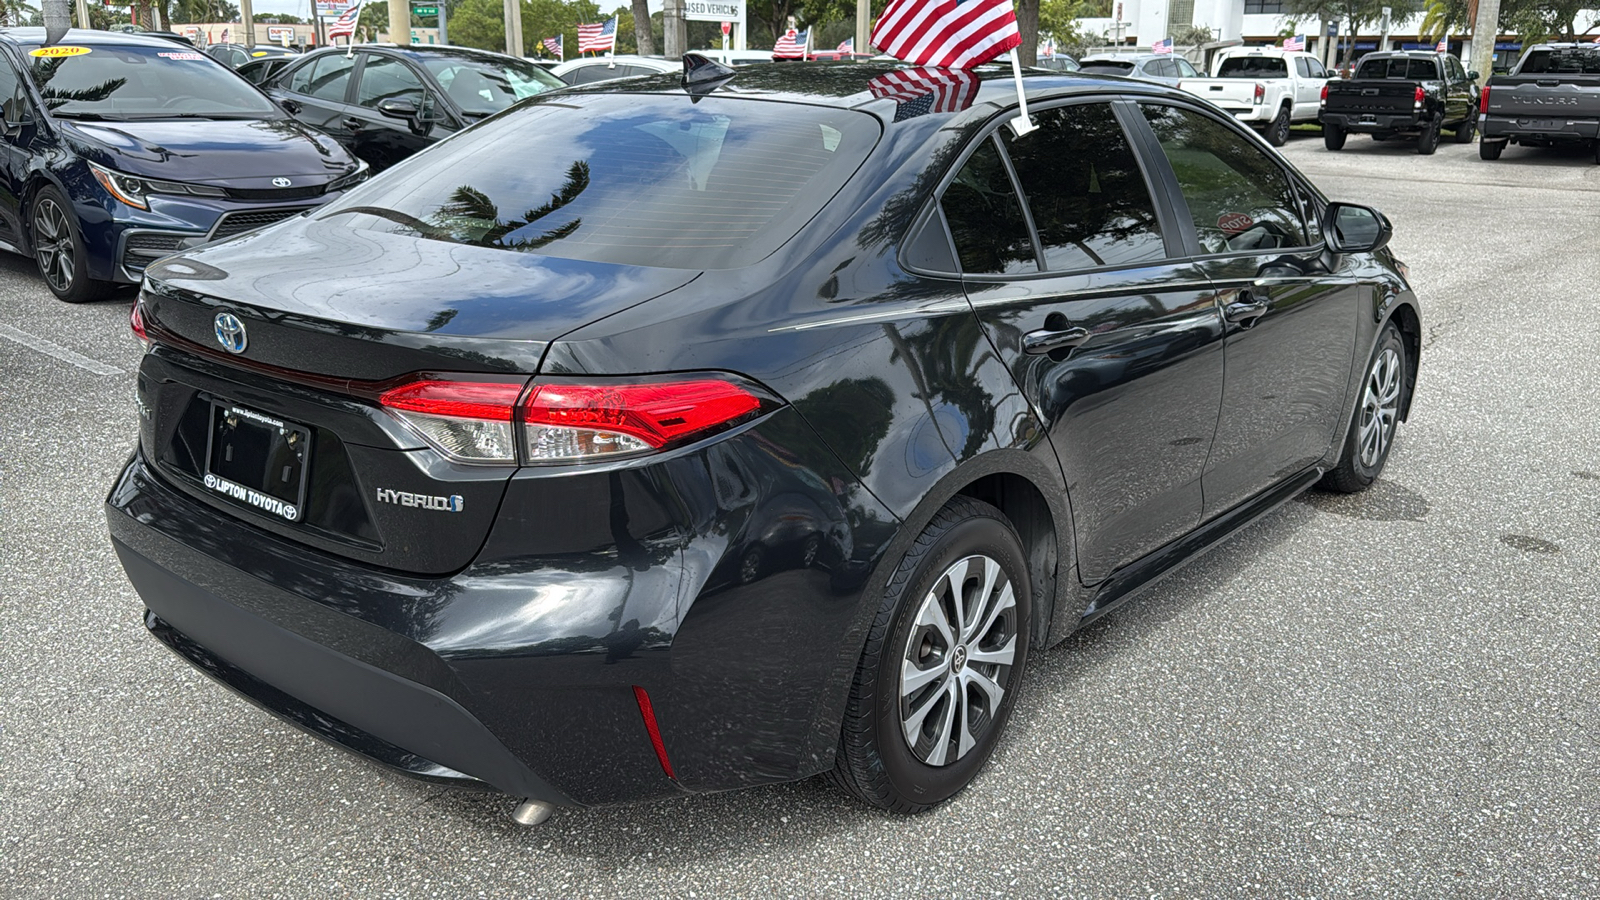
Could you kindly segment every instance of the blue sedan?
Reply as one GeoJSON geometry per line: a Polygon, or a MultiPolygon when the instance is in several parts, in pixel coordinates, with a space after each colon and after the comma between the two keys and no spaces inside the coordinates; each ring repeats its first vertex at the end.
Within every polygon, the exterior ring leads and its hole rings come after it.
{"type": "Polygon", "coordinates": [[[44,46],[44,29],[0,29],[0,248],[33,256],[49,289],[63,301],[80,302],[102,297],[117,283],[138,283],[147,264],[171,253],[253,230],[312,209],[367,177],[367,168],[331,138],[294,121],[251,84],[205,54],[156,37],[74,30],[53,46],[44,46]]]}

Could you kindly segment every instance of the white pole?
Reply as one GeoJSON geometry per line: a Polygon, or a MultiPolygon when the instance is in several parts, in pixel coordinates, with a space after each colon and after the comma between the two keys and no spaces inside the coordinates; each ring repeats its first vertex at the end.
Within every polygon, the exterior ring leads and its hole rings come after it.
{"type": "Polygon", "coordinates": [[[1037,125],[1032,122],[1028,112],[1020,64],[1017,49],[1013,49],[1011,56],[1011,62],[1019,100],[1020,114],[1009,122],[1012,131],[1019,138],[1037,129],[1037,125]]]}

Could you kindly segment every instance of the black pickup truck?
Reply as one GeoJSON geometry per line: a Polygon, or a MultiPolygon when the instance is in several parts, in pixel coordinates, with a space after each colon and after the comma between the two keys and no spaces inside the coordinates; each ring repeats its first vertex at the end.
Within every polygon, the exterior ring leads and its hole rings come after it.
{"type": "Polygon", "coordinates": [[[1600,165],[1600,44],[1540,44],[1529,49],[1510,74],[1493,76],[1483,89],[1480,104],[1482,136],[1479,155],[1486,160],[1498,159],[1507,144],[1546,146],[1583,140],[1593,145],[1596,163],[1600,165]]]}
{"type": "Polygon", "coordinates": [[[1348,133],[1369,133],[1378,141],[1401,135],[1415,139],[1419,154],[1433,154],[1439,142],[1441,130],[1452,130],[1457,143],[1470,143],[1474,135],[1478,94],[1477,73],[1464,70],[1459,60],[1449,54],[1424,51],[1373,52],[1362,58],[1351,80],[1329,82],[1323,93],[1319,118],[1323,126],[1325,145],[1330,151],[1342,149],[1348,133]]]}

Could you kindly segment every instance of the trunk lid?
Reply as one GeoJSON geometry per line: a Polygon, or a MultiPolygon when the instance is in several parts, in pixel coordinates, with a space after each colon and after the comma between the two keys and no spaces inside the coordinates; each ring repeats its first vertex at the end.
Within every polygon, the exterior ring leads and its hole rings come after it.
{"type": "Polygon", "coordinates": [[[1517,118],[1558,119],[1600,119],[1600,74],[1552,74],[1500,75],[1491,79],[1486,111],[1489,115],[1517,118]]]}
{"type": "Polygon", "coordinates": [[[1392,79],[1371,79],[1373,80],[1329,81],[1324,111],[1331,112],[1361,114],[1405,114],[1415,111],[1418,82],[1392,79]]]}

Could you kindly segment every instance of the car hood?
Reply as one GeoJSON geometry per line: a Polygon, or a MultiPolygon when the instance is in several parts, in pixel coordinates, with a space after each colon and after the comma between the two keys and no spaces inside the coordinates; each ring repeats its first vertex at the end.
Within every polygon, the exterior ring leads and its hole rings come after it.
{"type": "Polygon", "coordinates": [[[339,177],[356,168],[356,160],[333,139],[288,118],[265,120],[206,120],[202,119],[98,122],[59,120],[64,135],[87,158],[127,174],[181,182],[220,184],[232,187],[270,187],[273,177],[303,178],[311,185],[339,177]]]}

